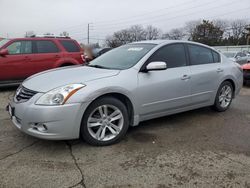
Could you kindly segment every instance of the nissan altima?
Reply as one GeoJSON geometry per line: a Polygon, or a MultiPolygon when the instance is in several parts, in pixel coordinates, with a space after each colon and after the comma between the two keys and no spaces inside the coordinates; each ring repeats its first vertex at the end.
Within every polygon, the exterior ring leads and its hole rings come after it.
{"type": "Polygon", "coordinates": [[[240,91],[243,81],[243,75],[241,67],[237,64],[229,60],[223,55],[211,47],[197,43],[185,41],[173,41],[159,40],[132,43],[119,47],[108,52],[94,60],[87,65],[55,69],[37,74],[25,80],[17,90],[15,95],[7,107],[13,123],[18,129],[25,133],[39,138],[59,140],[74,139],[82,137],[87,143],[100,146],[114,144],[122,139],[130,126],[135,126],[143,121],[207,106],[211,106],[217,111],[221,112],[228,109],[233,99],[240,91]]]}

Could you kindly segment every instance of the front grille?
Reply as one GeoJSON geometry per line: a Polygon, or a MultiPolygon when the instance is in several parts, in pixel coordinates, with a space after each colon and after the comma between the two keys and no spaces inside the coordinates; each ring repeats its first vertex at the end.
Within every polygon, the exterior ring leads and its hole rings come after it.
{"type": "Polygon", "coordinates": [[[19,87],[16,93],[16,96],[15,97],[18,102],[23,102],[27,101],[31,98],[36,94],[38,93],[34,91],[33,91],[21,86],[20,89],[19,87]]]}

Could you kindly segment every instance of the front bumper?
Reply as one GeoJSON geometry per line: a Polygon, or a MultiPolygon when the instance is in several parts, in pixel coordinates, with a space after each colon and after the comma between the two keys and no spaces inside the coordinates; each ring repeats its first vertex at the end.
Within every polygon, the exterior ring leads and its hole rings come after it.
{"type": "Polygon", "coordinates": [[[35,101],[42,95],[38,93],[29,100],[22,103],[18,103],[13,100],[11,100],[9,104],[13,110],[10,110],[10,115],[12,112],[12,121],[15,126],[21,131],[29,135],[40,138],[44,139],[55,140],[59,140],[74,139],[79,138],[80,129],[82,117],[88,105],[87,103],[82,103],[66,104],[58,106],[47,106],[35,105],[35,101]]]}

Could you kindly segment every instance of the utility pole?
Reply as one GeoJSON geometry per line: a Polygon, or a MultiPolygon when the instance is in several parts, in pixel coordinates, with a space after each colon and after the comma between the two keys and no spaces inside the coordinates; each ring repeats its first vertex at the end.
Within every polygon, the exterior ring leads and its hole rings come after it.
{"type": "Polygon", "coordinates": [[[89,32],[90,26],[89,28],[90,24],[88,23],[87,36],[87,40],[89,45],[89,32]]]}
{"type": "Polygon", "coordinates": [[[88,23],[87,30],[87,42],[89,45],[90,41],[90,36],[91,24],[93,23],[88,23]]]}

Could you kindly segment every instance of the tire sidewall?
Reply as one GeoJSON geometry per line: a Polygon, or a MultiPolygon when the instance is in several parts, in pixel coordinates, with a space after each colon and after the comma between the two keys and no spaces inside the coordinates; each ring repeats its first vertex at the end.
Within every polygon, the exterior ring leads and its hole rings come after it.
{"type": "Polygon", "coordinates": [[[92,145],[99,146],[105,146],[117,143],[118,142],[123,138],[127,131],[129,126],[129,121],[128,112],[126,106],[119,100],[115,98],[109,97],[105,97],[96,100],[89,105],[84,114],[82,120],[80,132],[83,139],[88,143],[92,145]],[[99,106],[103,106],[101,105],[112,105],[118,108],[122,113],[124,120],[123,128],[117,136],[111,140],[107,141],[101,141],[97,140],[91,136],[88,130],[87,123],[89,117],[93,111],[94,110],[99,106]]]}

